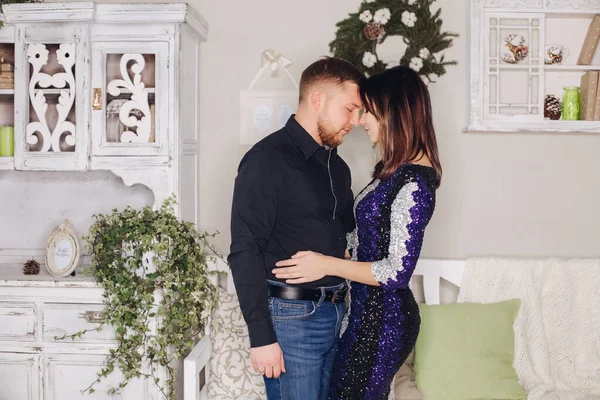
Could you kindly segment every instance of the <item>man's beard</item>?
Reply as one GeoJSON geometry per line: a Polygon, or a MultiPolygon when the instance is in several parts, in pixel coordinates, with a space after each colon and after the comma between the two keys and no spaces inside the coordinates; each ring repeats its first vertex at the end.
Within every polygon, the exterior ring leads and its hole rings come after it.
{"type": "Polygon", "coordinates": [[[342,143],[343,139],[341,135],[341,130],[337,130],[331,126],[331,124],[327,121],[320,118],[317,122],[317,128],[318,132],[323,144],[331,148],[336,148],[342,143]]]}

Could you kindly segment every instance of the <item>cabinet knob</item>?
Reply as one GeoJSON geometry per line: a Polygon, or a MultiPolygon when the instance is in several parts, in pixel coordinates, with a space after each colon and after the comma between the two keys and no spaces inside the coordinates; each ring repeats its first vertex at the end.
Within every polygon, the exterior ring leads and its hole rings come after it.
{"type": "Polygon", "coordinates": [[[104,316],[104,312],[100,311],[87,311],[84,313],[84,317],[88,322],[93,323],[100,323],[104,322],[105,317],[104,316]]]}
{"type": "Polygon", "coordinates": [[[92,106],[93,110],[102,110],[102,89],[100,88],[93,88],[92,99],[92,106]]]}

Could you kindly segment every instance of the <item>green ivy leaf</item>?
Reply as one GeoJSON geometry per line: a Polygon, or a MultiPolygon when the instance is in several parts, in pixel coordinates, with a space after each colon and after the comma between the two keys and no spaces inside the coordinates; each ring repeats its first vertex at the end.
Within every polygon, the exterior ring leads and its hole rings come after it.
{"type": "MultiPolygon", "coordinates": [[[[131,379],[142,377],[152,378],[168,400],[174,399],[174,371],[169,365],[172,358],[188,352],[192,345],[193,335],[203,331],[210,311],[216,301],[216,289],[209,279],[207,249],[223,259],[209,244],[208,239],[214,237],[214,233],[198,233],[193,224],[179,220],[174,213],[175,197],[170,195],[157,211],[148,206],[138,211],[128,207],[121,211],[113,209],[111,214],[94,214],[94,221],[84,239],[89,248],[92,264],[89,271],[104,289],[103,295],[105,323],[113,327],[118,346],[114,349],[110,349],[105,366],[87,391],[93,394],[93,385],[119,368],[124,378],[114,387],[108,389],[108,393],[117,393],[126,386],[131,379]],[[157,268],[155,272],[147,273],[145,268],[147,255],[152,253],[152,263],[157,268]],[[164,382],[155,376],[158,366],[166,368],[167,374],[164,382]],[[147,376],[141,367],[147,363],[153,373],[147,376]],[[159,320],[154,334],[150,332],[151,322],[159,320]]],[[[80,337],[88,331],[82,331],[69,336],[73,339],[80,337]]]]}

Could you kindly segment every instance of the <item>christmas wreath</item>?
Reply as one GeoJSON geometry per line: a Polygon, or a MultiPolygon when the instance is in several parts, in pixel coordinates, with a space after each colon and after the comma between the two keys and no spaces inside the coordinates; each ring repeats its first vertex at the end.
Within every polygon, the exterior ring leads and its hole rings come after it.
{"type": "Polygon", "coordinates": [[[433,14],[430,9],[435,0],[364,0],[358,12],[350,14],[348,18],[338,23],[336,37],[330,44],[330,50],[333,55],[351,62],[368,75],[376,73],[397,65],[409,66],[420,74],[426,82],[432,81],[432,75],[440,76],[446,73],[446,65],[455,65],[457,61],[445,61],[443,54],[437,55],[452,45],[452,38],[459,35],[441,31],[442,20],[440,19],[441,9],[433,14]],[[377,48],[388,36],[401,36],[407,47],[405,52],[398,61],[384,62],[377,56],[377,48]]]}

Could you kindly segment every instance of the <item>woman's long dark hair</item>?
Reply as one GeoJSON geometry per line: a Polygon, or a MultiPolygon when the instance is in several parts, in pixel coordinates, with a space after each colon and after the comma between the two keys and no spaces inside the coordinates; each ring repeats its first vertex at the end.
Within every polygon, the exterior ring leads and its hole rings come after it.
{"type": "Polygon", "coordinates": [[[436,172],[438,187],[441,180],[442,170],[439,158],[436,137],[432,117],[432,111],[429,92],[426,85],[417,73],[409,67],[398,66],[372,76],[362,82],[360,89],[362,101],[366,111],[371,112],[381,125],[381,136],[382,160],[377,164],[372,177],[387,180],[401,165],[416,161],[421,154],[427,156],[436,172]]]}

